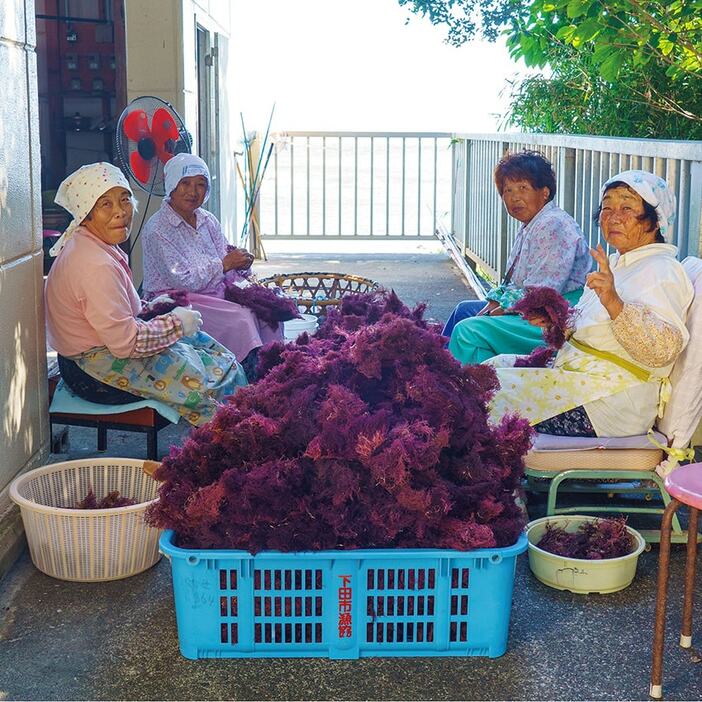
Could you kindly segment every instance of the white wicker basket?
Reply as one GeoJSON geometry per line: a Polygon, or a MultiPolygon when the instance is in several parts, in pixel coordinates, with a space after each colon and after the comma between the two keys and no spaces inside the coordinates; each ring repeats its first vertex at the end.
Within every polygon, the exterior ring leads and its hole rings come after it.
{"type": "Polygon", "coordinates": [[[19,505],[33,562],[38,569],[50,576],[64,580],[93,582],[124,578],[146,570],[160,559],[158,548],[159,530],[146,525],[143,519],[145,510],[157,497],[158,483],[144,471],[145,461],[123,458],[88,458],[47,465],[18,476],[10,486],[10,498],[19,505]],[[117,489],[121,496],[138,501],[135,505],[109,509],[91,510],[75,509],[75,505],[85,498],[91,488],[98,499],[117,489]]]}

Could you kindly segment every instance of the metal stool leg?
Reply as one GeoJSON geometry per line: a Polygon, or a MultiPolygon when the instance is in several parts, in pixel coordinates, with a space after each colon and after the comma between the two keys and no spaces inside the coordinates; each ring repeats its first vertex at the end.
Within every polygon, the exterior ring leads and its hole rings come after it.
{"type": "Polygon", "coordinates": [[[651,680],[649,694],[653,699],[662,699],[662,676],[666,605],[669,570],[672,519],[681,503],[676,499],[671,499],[670,503],[666,508],[661,521],[659,560],[657,583],[657,594],[653,643],[651,680]]]}
{"type": "Polygon", "coordinates": [[[687,547],[687,553],[685,573],[685,584],[683,610],[683,620],[680,638],[680,646],[684,648],[690,648],[692,645],[692,615],[694,584],[696,567],[697,545],[698,510],[690,506],[689,513],[687,547]]]}
{"type": "Polygon", "coordinates": [[[567,477],[565,473],[559,473],[552,478],[550,482],[547,501],[546,516],[551,516],[556,514],[556,506],[558,495],[558,490],[561,484],[567,477]]]}
{"type": "Polygon", "coordinates": [[[157,434],[158,430],[154,426],[154,428],[147,430],[147,456],[149,460],[158,461],[158,448],[157,441],[158,443],[157,434]]]}
{"type": "Polygon", "coordinates": [[[107,428],[102,424],[98,421],[97,428],[97,450],[100,452],[105,452],[107,449],[107,428]]]}

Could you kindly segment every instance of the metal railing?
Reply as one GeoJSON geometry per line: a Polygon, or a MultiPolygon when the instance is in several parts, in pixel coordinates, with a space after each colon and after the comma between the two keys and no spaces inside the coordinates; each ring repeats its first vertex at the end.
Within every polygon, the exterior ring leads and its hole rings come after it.
{"type": "Polygon", "coordinates": [[[276,150],[260,193],[259,214],[264,239],[417,239],[433,237],[439,230],[450,234],[461,253],[495,279],[500,279],[519,224],[507,215],[493,184],[493,169],[506,152],[535,148],[552,161],[557,175],[556,203],[575,216],[591,246],[599,240],[599,231],[591,216],[598,206],[600,184],[619,171],[638,167],[664,177],[675,190],[678,206],[673,242],[679,246],[681,257],[700,254],[702,214],[702,142],[693,142],[507,133],[491,135],[387,132],[297,132],[287,132],[283,139],[284,148],[276,150]]]}
{"type": "Polygon", "coordinates": [[[599,203],[600,186],[612,175],[627,169],[641,169],[653,172],[667,180],[675,192],[678,205],[676,222],[672,242],[680,248],[680,256],[700,255],[702,214],[702,142],[694,142],[525,134],[468,135],[460,134],[453,138],[453,197],[450,229],[462,253],[495,279],[500,279],[504,273],[506,260],[519,224],[507,216],[493,184],[492,175],[495,165],[506,152],[532,149],[540,151],[553,163],[557,178],[556,203],[575,217],[591,246],[599,240],[599,230],[591,218],[599,203]]]}
{"type": "Polygon", "coordinates": [[[294,131],[277,138],[284,146],[275,151],[260,192],[259,213],[262,234],[265,239],[413,239],[434,237],[439,219],[450,215],[452,195],[452,166],[451,135],[447,133],[347,132],[304,132],[294,131]]]}

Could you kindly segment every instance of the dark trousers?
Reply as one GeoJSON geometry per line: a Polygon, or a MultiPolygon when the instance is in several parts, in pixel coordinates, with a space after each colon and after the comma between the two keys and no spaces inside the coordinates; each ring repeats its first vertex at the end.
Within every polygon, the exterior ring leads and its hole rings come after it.
{"type": "Polygon", "coordinates": [[[100,404],[115,405],[137,402],[143,399],[126,391],[108,385],[97,380],[81,369],[75,361],[58,355],[58,363],[61,376],[66,385],[79,397],[84,400],[100,404]]]}

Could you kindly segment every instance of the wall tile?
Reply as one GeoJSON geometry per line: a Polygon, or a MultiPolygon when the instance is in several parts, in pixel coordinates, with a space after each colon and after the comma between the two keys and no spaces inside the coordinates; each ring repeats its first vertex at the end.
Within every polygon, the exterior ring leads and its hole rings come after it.
{"type": "Polygon", "coordinates": [[[2,0],[0,3],[0,38],[14,42],[24,43],[26,39],[25,22],[26,6],[25,4],[27,0],[2,0]]]}
{"type": "Polygon", "coordinates": [[[0,233],[0,263],[31,253],[33,249],[33,215],[32,174],[30,161],[29,122],[29,108],[27,74],[27,52],[19,46],[0,42],[0,143],[3,147],[0,151],[0,233]]]}
{"type": "Polygon", "coordinates": [[[1,353],[0,372],[0,444],[3,448],[2,459],[0,463],[0,488],[6,484],[22,466],[29,462],[33,455],[40,451],[46,434],[46,392],[41,386],[46,383],[45,369],[38,369],[39,347],[43,338],[38,338],[37,328],[38,306],[36,276],[38,269],[35,256],[29,256],[14,261],[8,265],[0,267],[0,340],[1,353]]]}

